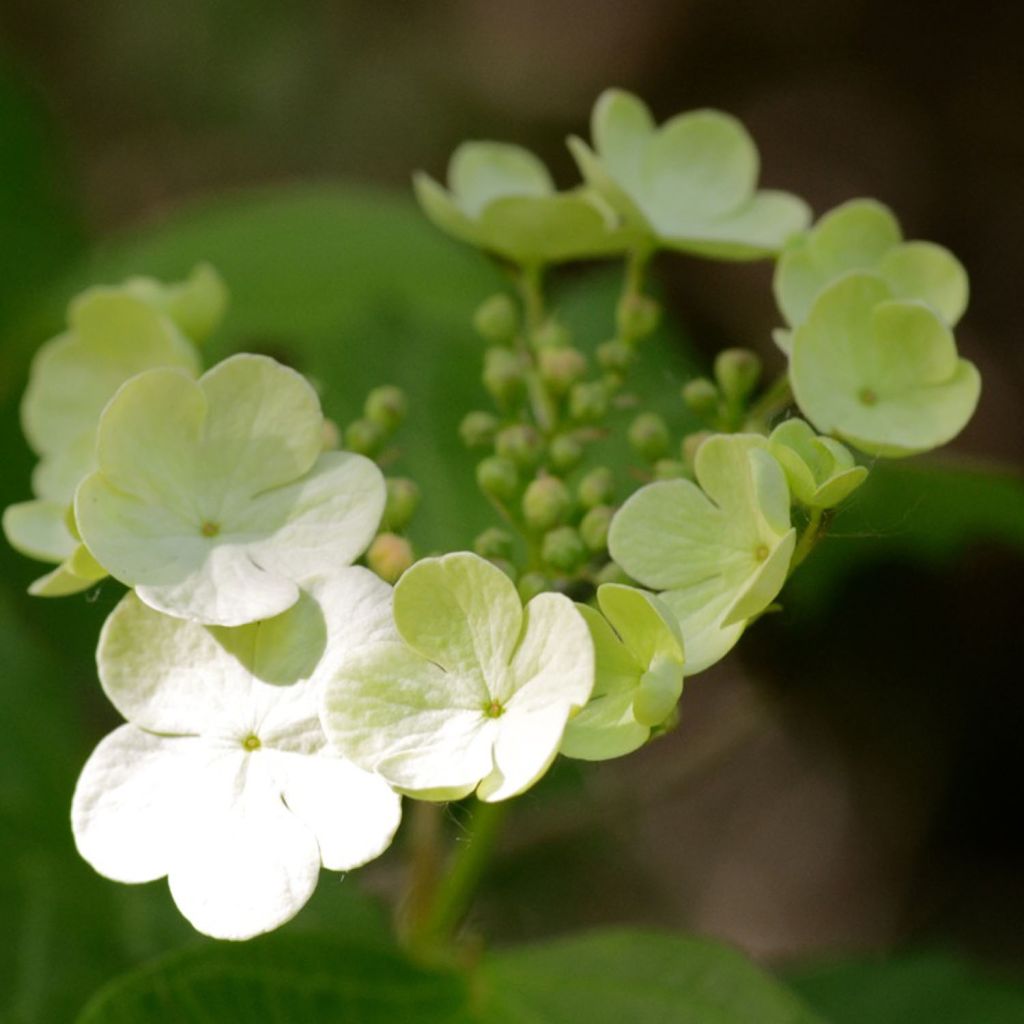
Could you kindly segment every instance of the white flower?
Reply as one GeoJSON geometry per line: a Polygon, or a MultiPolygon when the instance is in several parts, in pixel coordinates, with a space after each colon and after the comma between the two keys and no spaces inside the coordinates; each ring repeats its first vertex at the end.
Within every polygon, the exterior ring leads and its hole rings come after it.
{"type": "Polygon", "coordinates": [[[207,627],[156,613],[129,592],[104,625],[97,657],[103,689],[128,722],[103,739],[84,767],[73,799],[72,824],[79,852],[98,872],[114,880],[136,884],[167,876],[174,902],[197,930],[221,939],[244,939],[277,927],[298,912],[314,891],[321,867],[344,871],[369,861],[387,849],[400,820],[400,799],[383,780],[367,773],[330,751],[319,722],[320,683],[311,675],[327,645],[336,655],[354,644],[391,637],[390,589],[365,569],[350,568],[316,582],[293,608],[275,619],[234,629],[207,627]]]}
{"type": "Polygon", "coordinates": [[[522,793],[542,776],[556,756],[570,714],[585,704],[594,684],[594,651],[587,626],[572,602],[560,594],[541,594],[523,607],[514,585],[499,569],[473,554],[457,553],[421,561],[406,572],[394,589],[394,617],[401,640],[363,647],[336,661],[325,690],[323,724],[332,743],[357,764],[380,774],[398,789],[424,799],[457,799],[475,790],[482,801],[499,801],[522,793]]]}

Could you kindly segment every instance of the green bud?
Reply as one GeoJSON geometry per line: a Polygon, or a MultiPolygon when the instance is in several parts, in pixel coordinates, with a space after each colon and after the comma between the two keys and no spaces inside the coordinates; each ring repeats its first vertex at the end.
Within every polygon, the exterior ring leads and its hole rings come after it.
{"type": "Polygon", "coordinates": [[[321,450],[326,452],[337,450],[341,444],[341,433],[337,424],[334,420],[325,417],[322,424],[321,437],[321,450]]]}
{"type": "Polygon", "coordinates": [[[614,475],[609,467],[596,467],[588,472],[580,481],[577,488],[577,495],[581,504],[588,509],[593,508],[599,505],[611,503],[614,498],[615,486],[614,475]]]}
{"type": "Polygon", "coordinates": [[[349,424],[345,431],[345,447],[350,451],[371,457],[378,453],[386,439],[386,434],[383,428],[377,423],[368,419],[358,419],[349,424]]]}
{"type": "Polygon", "coordinates": [[[713,435],[711,431],[699,431],[690,434],[683,438],[681,445],[681,453],[686,466],[692,471],[694,467],[696,455],[699,448],[703,442],[713,435]]]}
{"type": "Polygon", "coordinates": [[[628,429],[628,440],[636,452],[647,461],[652,462],[664,457],[668,450],[671,440],[668,428],[661,416],[650,412],[642,413],[635,418],[628,429]]]}
{"type": "Polygon", "coordinates": [[[517,587],[521,600],[525,603],[549,589],[549,581],[544,574],[537,572],[527,572],[519,579],[517,587]]]}
{"type": "Polygon", "coordinates": [[[699,377],[691,380],[684,385],[681,392],[684,403],[697,416],[707,418],[715,414],[721,398],[718,388],[709,378],[699,377]]]}
{"type": "Polygon", "coordinates": [[[508,502],[514,499],[519,489],[519,474],[515,465],[511,460],[497,456],[491,456],[481,461],[476,468],[476,477],[478,485],[485,494],[502,502],[508,502]]]}
{"type": "Polygon", "coordinates": [[[527,487],[522,500],[522,510],[526,524],[532,529],[543,532],[563,523],[571,510],[572,500],[569,491],[563,482],[557,477],[547,476],[533,480],[527,487]]]}
{"type": "Polygon", "coordinates": [[[403,390],[389,384],[374,389],[368,394],[364,404],[364,414],[366,418],[376,423],[387,433],[391,433],[401,425],[407,415],[407,400],[403,390]]]}
{"type": "Polygon", "coordinates": [[[691,476],[690,471],[685,463],[676,460],[668,459],[660,459],[654,464],[653,469],[655,480],[667,480],[685,478],[691,476]]]}
{"type": "Polygon", "coordinates": [[[474,551],[480,556],[491,560],[498,559],[509,559],[514,551],[514,539],[507,531],[499,528],[493,527],[485,530],[474,539],[474,551]]]}
{"type": "Polygon", "coordinates": [[[515,565],[507,559],[501,558],[493,558],[489,560],[495,567],[499,569],[515,583],[518,575],[515,565]]]}
{"type": "Polygon", "coordinates": [[[625,297],[618,305],[616,312],[616,322],[620,337],[628,341],[634,341],[646,337],[655,331],[660,321],[661,313],[660,305],[649,296],[632,294],[625,297]]]}
{"type": "Polygon", "coordinates": [[[572,526],[562,526],[548,532],[543,538],[541,556],[544,563],[556,571],[566,574],[571,573],[581,566],[586,559],[587,553],[582,539],[577,531],[572,526]]]}
{"type": "Polygon", "coordinates": [[[606,550],[609,527],[614,511],[609,505],[599,505],[590,509],[585,515],[580,523],[579,531],[585,545],[591,552],[598,553],[606,550]]]}
{"type": "Polygon", "coordinates": [[[595,582],[599,585],[607,583],[613,583],[629,585],[633,585],[634,582],[616,562],[608,562],[595,574],[595,582]]]}
{"type": "Polygon", "coordinates": [[[535,347],[539,349],[555,349],[569,346],[572,342],[572,333],[565,325],[553,318],[549,318],[534,332],[532,340],[535,347]]]}
{"type": "Polygon", "coordinates": [[[496,416],[484,411],[471,411],[463,419],[459,427],[459,433],[462,441],[469,449],[485,447],[493,442],[499,426],[499,421],[496,416]]]}
{"type": "Polygon", "coordinates": [[[559,396],[564,394],[586,374],[587,364],[585,356],[574,347],[544,349],[539,352],[538,362],[541,379],[552,393],[559,396]]]}
{"type": "Polygon", "coordinates": [[[536,465],[544,454],[544,442],[542,436],[533,426],[526,424],[516,424],[500,431],[495,440],[495,449],[497,454],[512,461],[521,468],[528,469],[536,465]]]}
{"type": "Polygon", "coordinates": [[[399,531],[405,528],[414,516],[420,500],[420,490],[417,484],[410,479],[397,477],[386,479],[386,503],[382,521],[389,530],[399,531]]]}
{"type": "Polygon", "coordinates": [[[574,385],[569,395],[569,407],[570,415],[574,420],[586,422],[599,420],[605,416],[608,410],[608,396],[604,384],[600,382],[589,382],[574,385]]]}
{"type": "Polygon", "coordinates": [[[755,389],[760,378],[762,366],[760,358],[751,350],[739,348],[726,349],[717,356],[714,366],[715,375],[722,392],[728,401],[739,404],[745,401],[755,389]]]}
{"type": "Polygon", "coordinates": [[[503,293],[496,293],[484,301],[476,310],[473,317],[473,325],[478,334],[487,342],[493,344],[506,344],[513,339],[519,326],[519,315],[516,305],[508,295],[503,293]]]}
{"type": "Polygon", "coordinates": [[[625,373],[632,364],[634,357],[634,353],[631,347],[619,340],[615,339],[600,343],[597,350],[597,359],[599,364],[604,370],[619,374],[625,373]]]}
{"type": "Polygon", "coordinates": [[[584,451],[583,444],[577,439],[571,435],[563,434],[552,439],[549,446],[549,459],[554,470],[564,473],[568,472],[575,468],[583,458],[584,451]]]}
{"type": "Polygon", "coordinates": [[[488,391],[498,403],[507,404],[514,402],[522,394],[524,382],[523,371],[520,361],[516,355],[508,350],[500,348],[491,348],[486,351],[484,369],[482,377],[484,385],[488,391]]]}
{"type": "Polygon", "coordinates": [[[368,567],[382,579],[391,584],[395,583],[414,562],[413,550],[408,540],[393,533],[381,533],[375,538],[367,552],[366,559],[368,567]]]}

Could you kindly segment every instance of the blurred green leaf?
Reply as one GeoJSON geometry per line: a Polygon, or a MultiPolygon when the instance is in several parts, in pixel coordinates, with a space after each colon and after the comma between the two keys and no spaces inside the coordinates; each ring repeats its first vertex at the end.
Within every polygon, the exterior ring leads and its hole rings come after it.
{"type": "Polygon", "coordinates": [[[700,939],[637,931],[596,932],[541,945],[495,953],[486,960],[481,973],[482,1019],[489,1024],[622,1024],[822,1024],[820,1019],[778,982],[735,951],[717,943],[700,939]]]}
{"type": "Polygon", "coordinates": [[[834,1024],[1017,1024],[1024,1019],[1024,978],[1015,983],[992,976],[953,956],[940,953],[922,953],[886,960],[859,960],[801,969],[789,978],[795,990],[834,1024]]]}
{"type": "Polygon", "coordinates": [[[346,1024],[395,1024],[469,1024],[467,986],[459,976],[415,967],[397,954],[318,938],[274,935],[242,945],[223,944],[180,952],[111,982],[96,995],[77,1019],[77,1024],[206,1024],[210,1022],[254,1021],[263,1024],[346,1024]]]}

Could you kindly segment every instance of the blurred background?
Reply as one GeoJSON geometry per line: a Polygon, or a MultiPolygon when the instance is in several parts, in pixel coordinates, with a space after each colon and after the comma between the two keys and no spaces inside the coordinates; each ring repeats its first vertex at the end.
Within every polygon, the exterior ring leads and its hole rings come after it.
{"type": "MultiPolygon", "coordinates": [[[[76,286],[142,271],[180,276],[202,258],[220,266],[236,299],[220,345],[278,352],[323,381],[328,409],[386,378],[407,384],[427,425],[426,439],[409,445],[406,470],[447,495],[425,511],[423,546],[464,546],[487,517],[466,487],[472,464],[451,445],[452,416],[483,401],[468,315],[501,280],[487,264],[422,225],[407,198],[414,168],[441,175],[450,150],[464,138],[498,138],[534,147],[565,186],[576,181],[563,137],[585,132],[592,101],[609,84],[639,92],[660,118],[698,106],[722,107],[744,120],[761,146],[764,184],[803,194],[819,214],[848,197],[874,195],[897,210],[908,236],[936,240],[954,250],[971,272],[972,304],[957,334],[962,353],[981,366],[985,391],[977,417],[948,452],[884,474],[836,520],[833,537],[798,577],[783,612],[760,623],[726,662],[688,686],[679,730],[632,759],[591,769],[565,766],[520,805],[476,914],[476,925],[502,943],[599,923],[651,923],[723,937],[783,970],[807,962],[920,947],[958,952],[1002,970],[1024,969],[1024,830],[1020,829],[1024,575],[1024,345],[1021,338],[1021,239],[1024,235],[1024,5],[1000,4],[703,0],[434,0],[430,3],[237,0],[0,0],[0,389],[3,504],[28,497],[29,457],[17,429],[17,405],[32,350],[60,326],[63,304],[76,286]]],[[[0,747],[0,989],[10,1021],[65,1020],[104,979],[193,937],[175,917],[163,884],[128,890],[97,879],[74,854],[65,815],[76,775],[90,748],[116,721],[95,684],[91,658],[98,626],[118,595],[112,586],[58,606],[22,597],[38,567],[6,550],[0,555],[0,715],[9,737],[0,747]]],[[[674,321],[664,340],[687,366],[703,367],[723,345],[753,346],[777,370],[770,264],[718,265],[678,257],[657,262],[654,276],[674,321]]],[[[564,300],[599,342],[613,295],[601,272],[570,271],[564,300]]],[[[349,913],[348,885],[305,913],[311,922],[349,913]]],[[[397,856],[362,873],[377,893],[395,888],[397,856]]]]}

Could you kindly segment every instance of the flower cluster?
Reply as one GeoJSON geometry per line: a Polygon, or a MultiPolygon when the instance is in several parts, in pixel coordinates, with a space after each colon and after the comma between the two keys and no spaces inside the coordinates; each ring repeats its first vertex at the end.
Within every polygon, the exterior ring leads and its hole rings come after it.
{"type": "Polygon", "coordinates": [[[128,589],[102,629],[97,657],[101,687],[126,722],[101,742],[81,771],[71,820],[80,852],[102,875],[128,883],[167,877],[175,903],[200,932],[243,939],[282,925],[308,901],[322,869],[346,871],[383,853],[400,825],[400,799],[506,801],[537,783],[559,754],[587,761],[632,753],[676,724],[684,680],[714,665],[774,602],[839,505],[869,476],[857,453],[877,458],[922,452],[952,439],[970,419],[980,391],[976,368],[958,356],[951,330],[967,306],[966,274],[952,255],[933,243],[904,242],[892,213],[873,201],[853,201],[810,224],[808,206],[790,193],[758,189],[758,151],[733,117],[707,110],[678,115],[659,128],[638,98],[611,90],[594,107],[592,144],[569,140],[586,183],[560,193],[540,161],[516,146],[466,143],[451,158],[447,190],[424,174],[414,184],[425,213],[442,229],[510,264],[520,296],[492,295],[473,318],[486,347],[482,380],[494,408],[467,412],[459,433],[480,456],[475,478],[501,520],[461,551],[418,560],[406,531],[420,496],[413,480],[383,477],[386,447],[407,413],[403,392],[382,385],[343,431],[324,420],[316,390],[299,373],[263,355],[237,354],[201,373],[199,345],[225,314],[226,288],[208,266],[176,286],[141,278],[85,292],[70,304],[67,330],[38,351],[22,407],[25,436],[38,457],[32,499],[6,509],[3,528],[14,548],[58,567],[30,587],[39,596],[74,594],[109,576],[128,589]],[[681,401],[705,428],[680,435],[631,390],[630,371],[659,323],[659,306],[644,290],[644,274],[658,249],[724,259],[777,257],[775,289],[786,326],[775,337],[790,363],[776,382],[762,388],[760,358],[744,348],[721,352],[710,375],[686,382],[681,401]],[[551,263],[622,255],[627,275],[612,334],[589,352],[544,301],[544,274],[551,263]],[[639,407],[624,433],[637,463],[625,474],[602,458],[619,409],[639,407]]]}

